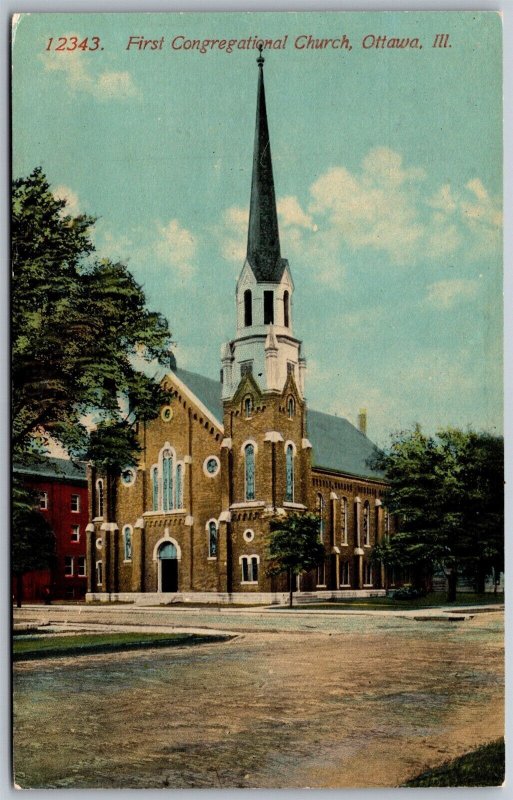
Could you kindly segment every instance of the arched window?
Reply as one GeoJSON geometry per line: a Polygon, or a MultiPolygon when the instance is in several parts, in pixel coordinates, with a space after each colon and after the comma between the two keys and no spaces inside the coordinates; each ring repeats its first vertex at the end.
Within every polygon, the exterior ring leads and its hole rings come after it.
{"type": "Polygon", "coordinates": [[[183,468],[181,464],[178,464],[176,470],[176,490],[175,488],[176,495],[176,499],[175,508],[179,509],[183,508],[183,468]]]}
{"type": "Polygon", "coordinates": [[[341,543],[345,545],[348,543],[347,536],[347,510],[348,506],[347,502],[347,498],[343,497],[341,499],[341,543]]]}
{"type": "Polygon", "coordinates": [[[158,467],[154,466],[151,471],[152,489],[152,507],[154,511],[157,511],[159,507],[159,482],[158,467]]]}
{"type": "Polygon", "coordinates": [[[252,293],[249,289],[244,292],[244,324],[246,328],[252,325],[252,293]]]}
{"type": "Polygon", "coordinates": [[[264,325],[274,324],[274,292],[271,290],[264,290],[264,325]]]}
{"type": "Polygon", "coordinates": [[[294,502],[294,450],[293,446],[290,442],[286,449],[286,489],[285,500],[288,502],[294,502]]]}
{"type": "Polygon", "coordinates": [[[210,520],[208,530],[208,554],[209,558],[215,558],[217,555],[218,535],[217,526],[215,522],[210,520]]]}
{"type": "Polygon", "coordinates": [[[165,450],[163,454],[163,510],[166,511],[173,509],[173,458],[170,450],[165,450]]]}
{"type": "Polygon", "coordinates": [[[99,479],[96,483],[97,501],[97,517],[103,517],[104,513],[104,491],[103,480],[99,479]]]}
{"type": "Polygon", "coordinates": [[[285,327],[289,327],[289,292],[286,290],[284,293],[283,299],[284,313],[284,325],[285,327]]]}
{"type": "Polygon", "coordinates": [[[245,500],[250,501],[255,499],[255,453],[253,444],[247,444],[244,450],[245,458],[245,500]]]}
{"type": "Polygon", "coordinates": [[[294,417],[295,413],[295,402],[294,397],[290,396],[288,399],[287,404],[287,408],[288,418],[291,419],[294,417]]]}
{"type": "Polygon", "coordinates": [[[341,562],[341,574],[340,572],[341,584],[343,586],[350,586],[350,570],[348,561],[341,562]]]}
{"type": "Polygon", "coordinates": [[[124,560],[129,562],[132,558],[132,532],[130,526],[126,526],[123,531],[124,560]]]}
{"type": "Polygon", "coordinates": [[[246,418],[250,418],[252,416],[253,406],[252,396],[247,396],[244,401],[244,413],[246,418]]]}
{"type": "Polygon", "coordinates": [[[322,494],[318,492],[316,500],[316,509],[320,519],[319,536],[320,541],[323,542],[324,540],[324,517],[323,519],[324,511],[324,500],[322,494]]]}
{"type": "Polygon", "coordinates": [[[364,546],[369,546],[370,542],[370,532],[369,528],[370,522],[370,516],[369,503],[367,500],[364,505],[363,512],[363,540],[364,546]]]}

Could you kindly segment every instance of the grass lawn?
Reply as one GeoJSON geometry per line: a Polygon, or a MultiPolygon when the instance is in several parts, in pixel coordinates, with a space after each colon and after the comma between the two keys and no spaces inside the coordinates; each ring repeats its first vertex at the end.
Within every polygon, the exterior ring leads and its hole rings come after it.
{"type": "Polygon", "coordinates": [[[422,787],[499,786],[503,784],[505,773],[505,751],[504,740],[500,739],[485,745],[435,769],[429,770],[404,784],[407,787],[422,787]]]}
{"type": "Polygon", "coordinates": [[[152,647],[174,646],[184,644],[193,644],[227,638],[226,636],[179,633],[121,633],[81,634],[57,636],[48,633],[41,637],[30,634],[25,637],[16,636],[13,643],[13,657],[15,661],[61,655],[108,652],[118,650],[127,650],[152,647]]]}
{"type": "Polygon", "coordinates": [[[293,610],[304,609],[354,609],[359,608],[372,610],[387,609],[395,609],[412,610],[422,608],[433,608],[449,605],[456,610],[469,605],[472,606],[496,604],[504,604],[504,595],[495,595],[491,593],[482,594],[464,593],[458,593],[455,603],[448,604],[446,593],[430,593],[424,597],[406,600],[401,600],[390,597],[348,598],[344,600],[337,600],[294,606],[293,610]]]}

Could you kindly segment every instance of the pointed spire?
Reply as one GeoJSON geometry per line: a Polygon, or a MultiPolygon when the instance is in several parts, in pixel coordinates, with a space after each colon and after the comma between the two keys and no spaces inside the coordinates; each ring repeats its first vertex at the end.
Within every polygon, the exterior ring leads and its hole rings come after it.
{"type": "Polygon", "coordinates": [[[286,262],[281,258],[270,143],[267,119],[263,71],[264,60],[261,46],[259,46],[260,54],[257,60],[259,70],[252,181],[247,250],[247,259],[252,268],[258,282],[277,282],[281,279],[286,262]]]}

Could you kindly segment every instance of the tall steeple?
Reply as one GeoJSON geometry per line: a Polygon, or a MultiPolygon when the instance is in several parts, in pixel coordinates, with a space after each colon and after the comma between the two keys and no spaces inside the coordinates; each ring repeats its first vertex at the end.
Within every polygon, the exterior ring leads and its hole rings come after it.
{"type": "Polygon", "coordinates": [[[251,195],[247,248],[247,259],[258,282],[280,282],[286,263],[281,257],[270,142],[267,118],[263,70],[264,60],[261,47],[257,61],[258,67],[258,84],[251,195]]]}
{"type": "Polygon", "coordinates": [[[242,379],[249,374],[262,392],[281,393],[293,377],[300,396],[304,396],[305,361],[300,340],[296,339],[293,332],[293,302],[294,284],[287,260],[281,257],[275,194],[265,96],[263,72],[264,61],[261,50],[257,62],[259,71],[249,223],[246,258],[237,282],[236,293],[236,337],[222,347],[222,400],[233,399],[242,379]]]}

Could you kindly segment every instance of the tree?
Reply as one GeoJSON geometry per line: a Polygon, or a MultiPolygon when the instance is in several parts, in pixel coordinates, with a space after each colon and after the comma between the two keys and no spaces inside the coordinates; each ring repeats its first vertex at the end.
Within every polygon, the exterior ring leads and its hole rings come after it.
{"type": "Polygon", "coordinates": [[[35,495],[23,486],[15,483],[13,489],[12,531],[11,544],[11,568],[16,580],[16,586],[17,606],[21,608],[23,592],[23,575],[30,571],[50,567],[54,558],[56,545],[54,533],[47,521],[35,507],[35,495]]]}
{"type": "Polygon", "coordinates": [[[324,547],[319,539],[320,521],[318,514],[306,513],[299,515],[293,515],[286,517],[277,517],[271,520],[268,548],[268,564],[266,570],[268,577],[287,573],[289,581],[289,607],[292,607],[294,586],[292,577],[313,568],[322,562],[325,557],[324,547]]]}
{"type": "Polygon", "coordinates": [[[84,214],[72,216],[66,208],[66,201],[54,197],[42,169],[36,168],[31,175],[14,181],[12,207],[12,370],[13,452],[17,458],[31,451],[36,434],[49,434],[67,449],[70,455],[95,460],[105,466],[121,467],[136,462],[137,444],[129,411],[136,409],[138,419],[155,417],[160,405],[168,399],[158,383],[144,374],[135,364],[148,364],[155,360],[163,364],[169,363],[169,333],[166,320],[161,315],[146,310],[144,292],[124,265],[94,258],[91,234],[94,218],[84,214]],[[84,421],[86,417],[93,418],[96,428],[92,437],[84,421]],[[123,396],[128,402],[124,408],[120,401],[123,396]]]}
{"type": "Polygon", "coordinates": [[[413,570],[416,582],[421,583],[431,576],[436,569],[442,570],[448,579],[448,601],[455,601],[458,573],[473,580],[477,590],[483,591],[485,576],[493,570],[497,575],[503,568],[504,551],[503,534],[503,439],[489,434],[450,428],[440,431],[434,436],[426,436],[418,425],[414,430],[397,435],[389,450],[376,456],[374,464],[385,471],[390,487],[384,500],[389,510],[399,518],[399,531],[375,546],[372,558],[389,566],[407,567],[413,570]]]}

